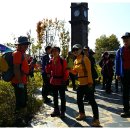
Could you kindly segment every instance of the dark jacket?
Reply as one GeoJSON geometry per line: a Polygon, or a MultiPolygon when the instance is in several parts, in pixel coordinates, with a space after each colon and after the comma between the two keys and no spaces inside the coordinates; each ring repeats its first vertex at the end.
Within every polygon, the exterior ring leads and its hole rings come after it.
{"type": "Polygon", "coordinates": [[[119,76],[123,77],[124,76],[123,65],[123,51],[124,47],[121,47],[121,48],[117,50],[116,57],[115,66],[116,64],[115,68],[116,66],[116,75],[119,76]]]}
{"type": "Polygon", "coordinates": [[[104,77],[105,76],[107,75],[107,71],[106,64],[108,59],[103,58],[99,63],[99,65],[102,69],[101,68],[101,73],[104,77]]]}
{"type": "Polygon", "coordinates": [[[98,78],[98,74],[95,68],[96,64],[95,59],[94,57],[90,55],[89,58],[89,59],[91,63],[91,67],[92,77],[93,79],[97,79],[98,78]]]}
{"type": "Polygon", "coordinates": [[[113,70],[114,64],[115,63],[111,60],[108,60],[106,64],[107,70],[107,77],[110,78],[108,77],[113,77],[114,73],[114,68],[113,70]]]}
{"type": "Polygon", "coordinates": [[[45,75],[46,75],[45,66],[46,68],[47,64],[49,64],[50,58],[48,54],[46,52],[41,59],[42,65],[42,74],[45,75]]]}

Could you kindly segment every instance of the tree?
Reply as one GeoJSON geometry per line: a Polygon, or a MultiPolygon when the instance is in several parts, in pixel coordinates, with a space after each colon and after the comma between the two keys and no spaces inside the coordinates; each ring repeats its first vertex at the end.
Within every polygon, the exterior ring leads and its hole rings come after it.
{"type": "Polygon", "coordinates": [[[60,44],[61,50],[61,54],[63,58],[67,58],[66,57],[68,54],[69,48],[69,44],[70,40],[69,31],[68,32],[65,28],[65,24],[63,23],[61,27],[61,29],[59,37],[60,44]]]}
{"type": "Polygon", "coordinates": [[[120,44],[117,37],[115,36],[117,35],[112,34],[112,35],[108,37],[105,35],[99,36],[101,37],[96,39],[96,43],[95,52],[96,52],[95,57],[97,61],[99,60],[103,52],[108,51],[116,51],[120,46],[120,44]]]}
{"type": "Polygon", "coordinates": [[[28,52],[30,56],[32,53],[32,46],[34,43],[34,39],[31,34],[31,29],[26,33],[28,38],[28,39],[31,44],[29,45],[29,49],[28,52]]]}
{"type": "Polygon", "coordinates": [[[69,49],[69,42],[70,40],[69,31],[66,30],[65,25],[65,21],[59,20],[57,20],[57,17],[54,21],[51,19],[43,19],[43,20],[38,22],[37,25],[37,30],[36,28],[37,33],[38,45],[40,48],[40,50],[43,44],[46,45],[44,44],[48,45],[52,45],[57,44],[58,41],[60,43],[61,53],[62,51],[62,55],[64,58],[67,54],[69,49]],[[55,40],[57,39],[58,36],[59,41],[55,40]]]}

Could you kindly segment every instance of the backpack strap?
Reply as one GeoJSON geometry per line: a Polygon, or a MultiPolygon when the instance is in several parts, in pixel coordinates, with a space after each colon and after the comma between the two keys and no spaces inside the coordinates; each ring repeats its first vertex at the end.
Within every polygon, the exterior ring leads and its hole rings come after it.
{"type": "Polygon", "coordinates": [[[24,60],[25,58],[23,53],[22,56],[21,60],[20,69],[21,73],[25,74],[22,70],[22,63],[24,60]]]}
{"type": "Polygon", "coordinates": [[[64,73],[63,72],[64,65],[63,64],[63,60],[60,56],[60,62],[62,66],[62,78],[64,73]]]}
{"type": "Polygon", "coordinates": [[[63,73],[64,75],[63,70],[64,66],[63,62],[64,62],[62,58],[60,56],[60,61],[62,68],[62,76],[53,76],[56,78],[63,78],[63,73]]]}
{"type": "Polygon", "coordinates": [[[84,56],[82,56],[82,60],[81,63],[83,67],[84,76],[86,77],[88,74],[86,68],[86,66],[84,60],[84,56]]]}

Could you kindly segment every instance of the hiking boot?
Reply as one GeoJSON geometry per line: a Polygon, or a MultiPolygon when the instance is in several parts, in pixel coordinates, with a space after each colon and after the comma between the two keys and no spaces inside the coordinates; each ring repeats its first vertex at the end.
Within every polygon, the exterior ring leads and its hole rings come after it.
{"type": "Polygon", "coordinates": [[[84,120],[86,116],[85,115],[84,113],[80,113],[76,118],[76,120],[80,120],[78,121],[84,120]]]}
{"type": "Polygon", "coordinates": [[[44,103],[51,103],[53,101],[49,98],[46,98],[44,101],[44,103]]]}
{"type": "Polygon", "coordinates": [[[61,112],[60,117],[61,118],[65,118],[65,112],[61,112]]]}
{"type": "Polygon", "coordinates": [[[56,117],[60,116],[60,112],[58,111],[54,111],[53,113],[52,111],[51,117],[56,117]]]}
{"type": "Polygon", "coordinates": [[[91,126],[94,127],[100,127],[100,121],[97,119],[93,119],[91,126]]]}
{"type": "Polygon", "coordinates": [[[123,118],[127,118],[130,117],[130,112],[124,112],[123,114],[122,112],[120,116],[123,118]]]}
{"type": "Polygon", "coordinates": [[[20,118],[17,118],[14,123],[14,126],[17,127],[27,127],[27,124],[24,119],[20,118]]]}
{"type": "Polygon", "coordinates": [[[106,90],[107,95],[108,94],[111,94],[113,91],[110,89],[106,90]]]}
{"type": "Polygon", "coordinates": [[[105,87],[102,87],[102,90],[105,90],[105,87]]]}
{"type": "Polygon", "coordinates": [[[111,94],[111,92],[110,91],[106,91],[106,94],[111,94]]]}
{"type": "Polygon", "coordinates": [[[67,87],[65,90],[66,91],[68,91],[67,87]]]}
{"type": "Polygon", "coordinates": [[[73,87],[73,91],[76,91],[78,89],[74,88],[73,87]]]}

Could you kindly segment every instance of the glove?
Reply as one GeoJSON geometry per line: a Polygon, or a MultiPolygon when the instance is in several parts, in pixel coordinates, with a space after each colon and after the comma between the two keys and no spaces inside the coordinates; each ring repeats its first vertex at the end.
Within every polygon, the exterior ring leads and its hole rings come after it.
{"type": "Polygon", "coordinates": [[[19,83],[18,86],[20,88],[24,88],[24,84],[23,83],[19,83]]]}
{"type": "Polygon", "coordinates": [[[92,87],[94,85],[92,83],[88,83],[88,87],[92,87]]]}
{"type": "Polygon", "coordinates": [[[47,74],[47,77],[50,78],[50,74],[47,74]]]}

